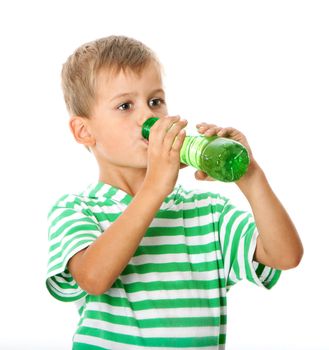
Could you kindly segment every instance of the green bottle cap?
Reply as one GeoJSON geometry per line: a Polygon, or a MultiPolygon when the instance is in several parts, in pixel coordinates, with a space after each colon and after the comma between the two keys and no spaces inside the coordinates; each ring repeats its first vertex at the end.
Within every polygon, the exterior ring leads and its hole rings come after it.
{"type": "Polygon", "coordinates": [[[149,135],[151,127],[152,127],[159,118],[157,117],[151,117],[144,122],[142,126],[142,134],[143,138],[144,138],[148,140],[149,139],[149,135]]]}

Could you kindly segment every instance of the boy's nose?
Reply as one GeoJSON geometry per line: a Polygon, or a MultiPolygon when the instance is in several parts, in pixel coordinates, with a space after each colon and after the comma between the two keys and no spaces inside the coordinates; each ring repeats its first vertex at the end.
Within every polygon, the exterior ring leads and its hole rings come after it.
{"type": "Polygon", "coordinates": [[[142,113],[139,117],[139,125],[142,126],[144,122],[148,119],[152,117],[156,117],[158,116],[153,113],[154,112],[149,111],[145,113],[142,113]]]}

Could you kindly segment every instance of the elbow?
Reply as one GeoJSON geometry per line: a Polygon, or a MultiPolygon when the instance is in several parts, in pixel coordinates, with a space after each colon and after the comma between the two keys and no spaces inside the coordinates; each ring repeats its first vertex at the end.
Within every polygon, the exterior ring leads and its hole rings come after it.
{"type": "Polygon", "coordinates": [[[290,259],[292,260],[285,261],[280,264],[278,264],[277,268],[281,270],[289,270],[297,267],[299,264],[301,260],[302,259],[290,259]]]}
{"type": "Polygon", "coordinates": [[[92,273],[88,274],[86,273],[78,282],[79,286],[88,294],[98,296],[103,294],[109,289],[112,284],[112,283],[109,284],[94,274],[92,273]]]}
{"type": "Polygon", "coordinates": [[[98,287],[94,285],[88,285],[81,287],[88,295],[100,296],[106,292],[106,289],[98,287]]]}
{"type": "Polygon", "coordinates": [[[102,266],[98,266],[92,259],[85,259],[85,250],[82,250],[75,255],[69,260],[68,265],[68,269],[76,282],[81,289],[87,293],[91,295],[101,295],[105,293],[113,284],[117,277],[112,271],[106,271],[102,266]]]}
{"type": "Polygon", "coordinates": [[[301,246],[301,249],[293,254],[291,254],[291,256],[285,258],[281,263],[279,269],[283,270],[287,270],[295,268],[299,265],[302,259],[303,255],[303,249],[301,246]]]}

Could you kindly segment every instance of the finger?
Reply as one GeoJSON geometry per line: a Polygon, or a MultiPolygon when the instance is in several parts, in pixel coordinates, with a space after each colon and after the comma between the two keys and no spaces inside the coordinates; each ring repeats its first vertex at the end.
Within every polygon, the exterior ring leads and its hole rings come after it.
{"type": "Polygon", "coordinates": [[[167,133],[176,122],[180,120],[180,116],[167,116],[163,118],[161,118],[154,124],[150,130],[150,134],[149,139],[150,143],[157,144],[158,147],[162,147],[163,142],[165,137],[167,133]]]}
{"type": "Polygon", "coordinates": [[[240,134],[241,134],[241,132],[234,128],[230,127],[225,127],[227,128],[223,128],[216,134],[219,136],[226,137],[230,137],[232,138],[240,134]]]}
{"type": "Polygon", "coordinates": [[[201,124],[197,124],[196,126],[197,128],[202,130],[207,129],[212,127],[216,127],[218,126],[214,124],[202,123],[201,124]]]}
{"type": "Polygon", "coordinates": [[[217,125],[215,124],[211,124],[204,122],[203,122],[196,124],[196,126],[197,128],[205,126],[212,126],[212,127],[217,125]]]}
{"type": "Polygon", "coordinates": [[[204,133],[205,136],[212,136],[217,134],[221,129],[222,128],[215,126],[217,127],[212,127],[206,130],[204,133]]]}
{"type": "MultiPolygon", "coordinates": [[[[163,142],[163,149],[169,151],[172,149],[175,142],[176,136],[177,138],[182,129],[186,127],[187,123],[187,120],[183,119],[178,121],[170,127],[170,128],[167,132],[163,142]]],[[[176,150],[176,147],[173,149],[176,150]]]]}
{"type": "Polygon", "coordinates": [[[201,126],[197,126],[198,130],[199,133],[203,134],[207,129],[207,125],[199,125],[201,126]]]}
{"type": "Polygon", "coordinates": [[[183,129],[181,129],[178,134],[177,136],[174,140],[174,142],[171,148],[171,152],[176,153],[176,154],[179,159],[180,153],[180,151],[184,141],[186,134],[185,130],[183,129]]]}
{"type": "Polygon", "coordinates": [[[198,128],[204,125],[205,124],[207,124],[205,122],[201,122],[201,123],[196,124],[197,129],[198,128]]]}
{"type": "Polygon", "coordinates": [[[199,170],[195,172],[195,178],[198,180],[202,181],[206,179],[207,178],[207,174],[202,171],[199,170]]]}
{"type": "Polygon", "coordinates": [[[203,123],[201,124],[197,124],[198,132],[201,134],[205,134],[206,136],[210,136],[215,134],[221,130],[223,128],[216,126],[218,125],[210,124],[203,123]]]}

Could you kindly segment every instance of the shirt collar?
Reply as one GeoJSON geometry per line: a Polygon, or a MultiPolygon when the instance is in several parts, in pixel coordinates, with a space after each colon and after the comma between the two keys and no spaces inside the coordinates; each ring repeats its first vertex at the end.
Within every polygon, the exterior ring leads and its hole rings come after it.
{"type": "MultiPolygon", "coordinates": [[[[88,186],[88,187],[84,193],[84,195],[90,198],[99,199],[104,198],[109,199],[114,202],[128,206],[134,197],[122,190],[111,185],[107,184],[103,182],[98,182],[88,186]]],[[[165,198],[165,199],[160,208],[160,209],[164,210],[168,209],[177,203],[180,202],[182,187],[181,185],[177,185],[169,196],[165,198]]]]}

